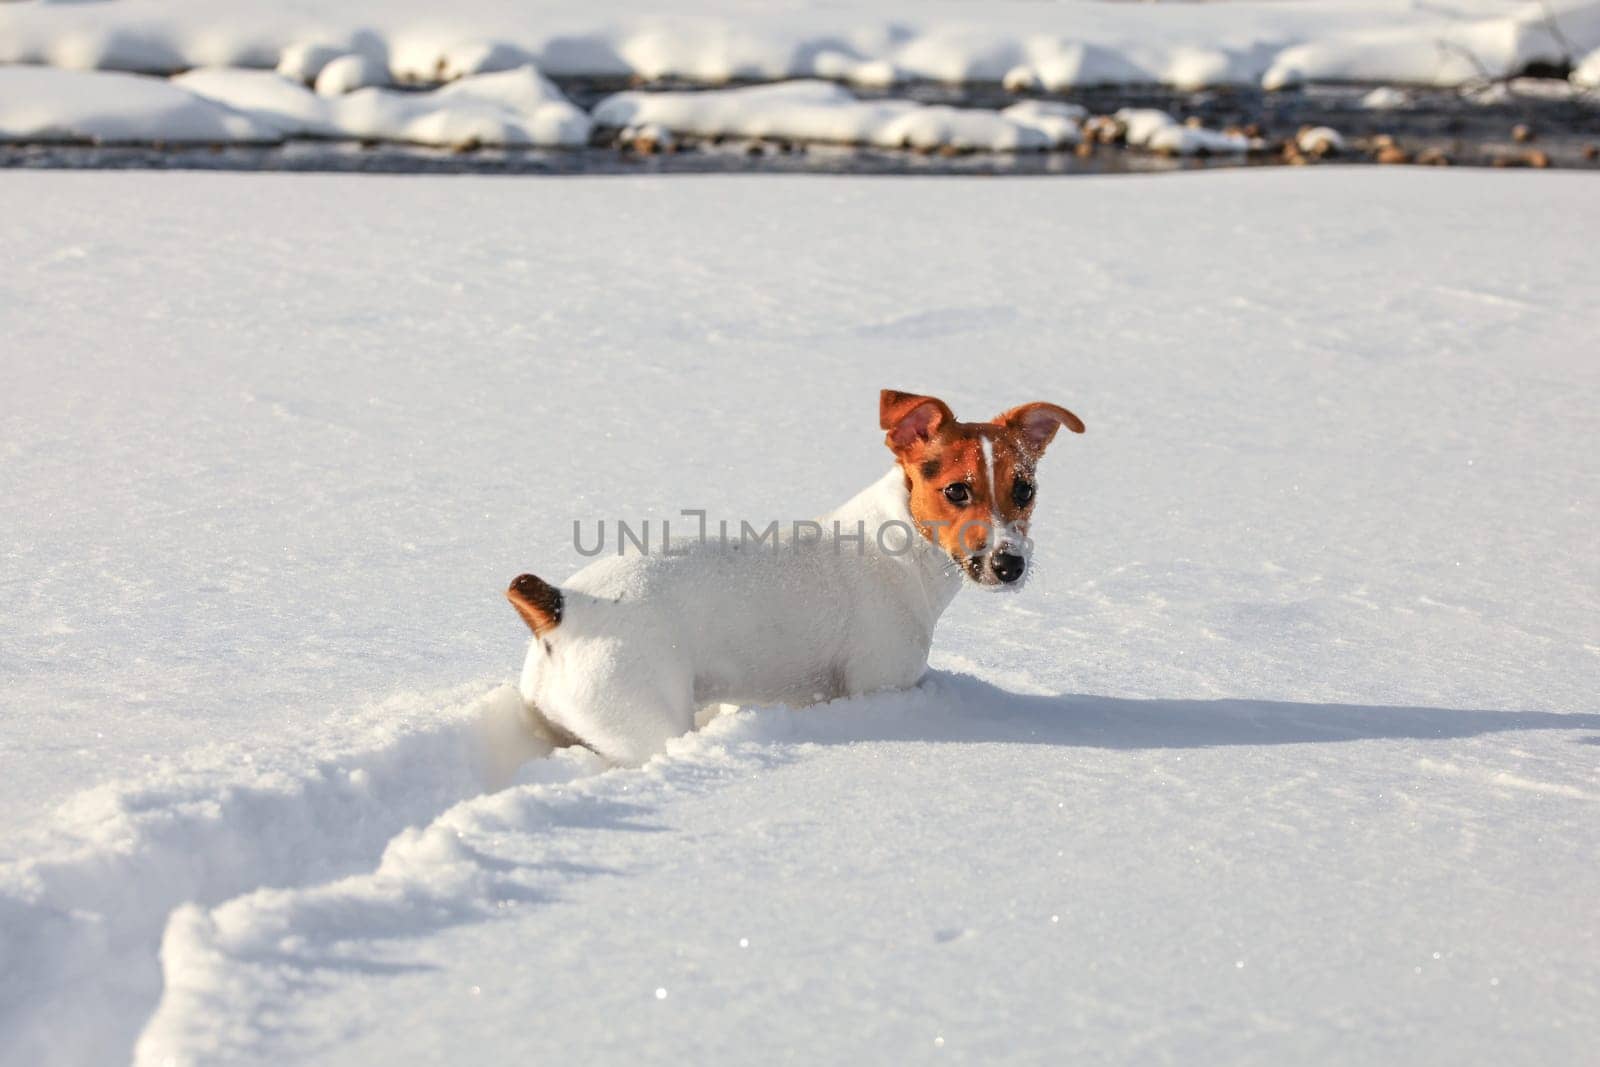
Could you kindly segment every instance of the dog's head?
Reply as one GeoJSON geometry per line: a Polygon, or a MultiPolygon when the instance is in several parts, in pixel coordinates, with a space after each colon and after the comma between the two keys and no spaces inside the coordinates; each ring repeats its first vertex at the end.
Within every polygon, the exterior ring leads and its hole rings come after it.
{"type": "Polygon", "coordinates": [[[1028,529],[1036,492],[1035,471],[1038,460],[1061,426],[1080,434],[1086,427],[1076,415],[1057,405],[1039,402],[1016,407],[987,422],[958,422],[947,405],[934,397],[885,390],[880,393],[880,424],[906,478],[911,516],[920,534],[945,551],[971,581],[992,588],[1018,588],[1026,574],[1031,550],[1028,529]]]}

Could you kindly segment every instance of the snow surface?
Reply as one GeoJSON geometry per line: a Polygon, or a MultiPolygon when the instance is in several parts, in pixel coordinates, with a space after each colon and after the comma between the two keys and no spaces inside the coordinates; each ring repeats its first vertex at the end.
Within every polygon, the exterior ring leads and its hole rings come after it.
{"type": "Polygon", "coordinates": [[[264,5],[243,0],[116,0],[95,4],[19,3],[0,6],[0,61],[169,73],[199,66],[291,66],[309,83],[321,65],[342,54],[363,54],[385,63],[397,79],[427,81],[532,64],[553,75],[680,77],[709,82],[819,77],[877,85],[908,79],[999,82],[1055,90],[1093,84],[1164,83],[1188,89],[1217,84],[1285,85],[1307,79],[1389,81],[1449,86],[1512,73],[1533,61],[1558,62],[1572,49],[1600,48],[1600,4],[1593,0],[1458,0],[1446,6],[1398,0],[1243,0],[1239,2],[1134,4],[1081,0],[927,4],[904,0],[744,3],[727,0],[691,0],[667,13],[639,1],[459,0],[444,14],[425,0],[343,0],[335,4],[264,5]]]}
{"type": "Polygon", "coordinates": [[[1581,1062],[1600,1039],[1599,822],[1600,562],[1594,550],[1600,386],[1592,273],[1593,181],[1585,175],[1329,168],[1065,181],[802,179],[515,180],[186,174],[6,174],[8,270],[1,280],[0,493],[9,504],[0,589],[0,1062],[141,1062],[824,1061],[1335,1063],[1581,1062]],[[886,469],[875,405],[880,386],[932,391],[977,417],[1035,397],[1068,404],[1092,430],[1054,447],[1041,470],[1033,580],[1020,596],[962,594],[945,618],[921,689],[809,709],[738,709],[640,771],[605,771],[581,752],[530,761],[505,789],[505,723],[527,631],[500,597],[512,574],[577,570],[572,520],[672,518],[685,506],[756,520],[816,515],[886,469]]]}

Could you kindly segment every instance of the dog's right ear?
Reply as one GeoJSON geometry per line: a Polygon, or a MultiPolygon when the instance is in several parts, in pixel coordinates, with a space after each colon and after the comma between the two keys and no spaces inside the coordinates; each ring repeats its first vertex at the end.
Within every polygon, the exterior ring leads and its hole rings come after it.
{"type": "Polygon", "coordinates": [[[906,393],[893,390],[881,390],[880,395],[880,428],[887,430],[886,443],[897,454],[920,442],[928,442],[940,427],[955,420],[951,409],[942,401],[933,397],[906,393]]]}

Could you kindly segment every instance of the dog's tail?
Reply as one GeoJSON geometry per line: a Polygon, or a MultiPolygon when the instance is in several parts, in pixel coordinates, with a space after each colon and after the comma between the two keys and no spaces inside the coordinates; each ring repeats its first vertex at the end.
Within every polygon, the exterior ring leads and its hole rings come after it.
{"type": "Polygon", "coordinates": [[[536,636],[543,636],[558,627],[563,617],[564,597],[560,590],[531,574],[522,574],[512,581],[506,593],[507,599],[536,636]]]}

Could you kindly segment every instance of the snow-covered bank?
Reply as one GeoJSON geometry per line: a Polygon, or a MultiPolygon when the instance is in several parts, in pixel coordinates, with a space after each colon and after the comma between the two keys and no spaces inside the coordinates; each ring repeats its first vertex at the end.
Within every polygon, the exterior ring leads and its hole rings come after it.
{"type": "Polygon", "coordinates": [[[433,145],[566,146],[582,145],[588,142],[591,120],[533,68],[526,66],[500,72],[467,76],[428,92],[399,92],[370,86],[349,91],[324,91],[321,77],[316,92],[276,72],[215,68],[194,70],[175,78],[173,83],[200,97],[220,103],[276,128],[280,138],[302,136],[394,141],[433,145]]]}
{"type": "Polygon", "coordinates": [[[274,126],[203,99],[166,80],[119,73],[90,73],[42,68],[0,68],[0,141],[88,141],[118,143],[153,141],[216,143],[263,143],[282,139],[274,126]]]}
{"type": "Polygon", "coordinates": [[[142,1030],[150,1059],[411,1063],[444,1059],[735,1060],[805,1048],[818,1057],[1032,1062],[1066,1048],[1092,1060],[1189,1062],[1575,1060],[1600,1037],[1593,866],[1600,669],[1591,443],[1600,434],[1590,177],[1331,169],[1069,182],[781,179],[544,181],[0,173],[12,217],[0,295],[8,388],[0,392],[0,495],[9,503],[0,618],[0,959],[0,1061],[119,1061],[142,1030]],[[990,413],[1032,396],[1070,404],[1095,427],[1041,472],[1035,579],[1019,597],[960,597],[935,642],[940,676],[922,692],[801,712],[753,708],[718,723],[650,771],[595,775],[583,760],[548,760],[496,794],[469,757],[478,700],[516,670],[527,634],[500,594],[520,569],[576,570],[572,520],[675,517],[685,506],[760,520],[818,514],[885,468],[873,399],[882,385],[941,391],[963,412],[990,413]]]}
{"type": "Polygon", "coordinates": [[[1078,143],[1082,108],[1030,101],[999,111],[931,106],[900,100],[861,101],[840,86],[820,81],[801,81],[733,90],[688,92],[626,92],[604,99],[593,111],[594,121],[604,127],[624,128],[656,125],[672,131],[706,137],[735,137],[925,149],[944,147],[1001,152],[1051,149],[1078,143]]]}
{"type": "Polygon", "coordinates": [[[0,67],[0,141],[275,143],[293,137],[379,140],[440,146],[568,146],[588,143],[590,118],[530,67],[465,77],[428,92],[406,92],[374,87],[322,94],[273,71],[226,68],[197,69],[169,80],[114,73],[0,67]]]}
{"type": "Polygon", "coordinates": [[[1304,80],[1364,80],[1446,85],[1510,75],[1534,63],[1557,64],[1600,46],[1600,5],[1593,0],[1469,0],[1444,8],[1395,0],[1128,4],[1081,0],[1059,3],[922,4],[891,0],[835,4],[787,3],[751,7],[711,0],[675,5],[670,15],[629,1],[595,4],[556,0],[527,4],[472,0],[451,4],[448,19],[420,0],[345,0],[313,13],[296,6],[265,7],[236,0],[117,0],[89,5],[37,3],[0,5],[0,62],[169,73],[200,66],[292,67],[314,78],[323,65],[345,55],[364,56],[399,80],[426,82],[530,64],[556,76],[678,78],[709,82],[818,77],[882,86],[899,80],[984,81],[1055,90],[1098,84],[1166,84],[1189,88],[1223,84],[1289,85],[1304,80]]]}
{"type": "MultiPolygon", "coordinates": [[[[195,0],[117,0],[85,5],[36,2],[0,5],[0,141],[231,145],[317,138],[469,148],[585,145],[594,126],[641,132],[647,151],[664,146],[661,131],[707,138],[748,137],[922,150],[1015,152],[1076,146],[1081,133],[1059,101],[965,108],[855,96],[913,82],[1001,86],[1015,94],[1062,93],[1093,87],[1158,85],[1180,90],[1249,85],[1273,91],[1310,83],[1353,82],[1453,88],[1494,84],[1528,69],[1571,76],[1556,84],[1572,99],[1588,99],[1600,54],[1600,0],[1468,0],[1447,10],[1395,0],[1127,4],[1096,0],[907,6],[895,0],[839,4],[780,4],[754,11],[705,0],[670,14],[560,0],[530,5],[464,0],[445,21],[426,4],[345,0],[317,12],[195,0]],[[591,118],[547,78],[562,76],[588,106],[599,81],[696,82],[711,92],[627,90],[602,101],[591,118]],[[785,83],[717,90],[729,81],[785,83]]],[[[1262,147],[1231,131],[1190,130],[1175,121],[1146,144],[1164,154],[1229,154],[1262,147]]]]}
{"type": "MultiPolygon", "coordinates": [[[[325,91],[319,74],[316,89],[282,72],[237,68],[199,68],[168,79],[104,72],[0,67],[0,142],[124,144],[278,144],[296,137],[458,148],[586,145],[595,126],[620,133],[625,144],[674,134],[931,151],[936,149],[1006,153],[1054,150],[1079,144],[1086,108],[1056,101],[1026,100],[997,110],[920,104],[909,100],[863,100],[837,83],[809,80],[724,90],[624,92],[603,99],[589,116],[529,65],[495,73],[473,74],[424,92],[365,86],[347,90],[343,81],[325,91]]],[[[1244,151],[1251,145],[1242,137],[1184,126],[1163,112],[1142,110],[1139,136],[1129,136],[1127,144],[1179,154],[1244,151]]]]}

